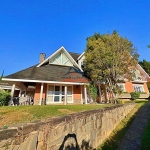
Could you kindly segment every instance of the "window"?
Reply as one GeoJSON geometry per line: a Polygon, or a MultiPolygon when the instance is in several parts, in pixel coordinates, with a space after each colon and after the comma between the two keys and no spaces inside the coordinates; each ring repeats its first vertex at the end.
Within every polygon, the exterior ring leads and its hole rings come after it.
{"type": "Polygon", "coordinates": [[[125,84],[121,83],[116,84],[119,86],[122,91],[122,92],[126,92],[125,84]]]}
{"type": "Polygon", "coordinates": [[[137,70],[134,72],[135,76],[134,75],[133,80],[137,81],[141,81],[142,79],[141,75],[139,70],[137,70]]]}
{"type": "Polygon", "coordinates": [[[143,85],[133,85],[135,93],[136,92],[145,92],[144,89],[143,85]]]}
{"type": "Polygon", "coordinates": [[[52,64],[64,65],[69,66],[73,66],[73,64],[72,63],[64,53],[60,53],[58,54],[51,60],[49,60],[49,63],[52,64]]]}

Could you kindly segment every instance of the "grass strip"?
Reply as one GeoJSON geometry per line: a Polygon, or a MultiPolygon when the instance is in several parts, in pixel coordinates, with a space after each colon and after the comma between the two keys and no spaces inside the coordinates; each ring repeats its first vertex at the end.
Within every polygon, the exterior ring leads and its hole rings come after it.
{"type": "Polygon", "coordinates": [[[142,142],[142,146],[141,150],[150,150],[150,119],[149,117],[148,123],[144,132],[142,142]]]}
{"type": "Polygon", "coordinates": [[[108,138],[96,149],[99,150],[116,150],[118,146],[118,145],[121,141],[127,131],[132,123],[134,119],[136,114],[140,108],[140,107],[144,105],[147,101],[137,101],[137,104],[136,105],[132,110],[127,116],[127,117],[120,122],[120,123],[110,135],[109,138],[108,138]]]}

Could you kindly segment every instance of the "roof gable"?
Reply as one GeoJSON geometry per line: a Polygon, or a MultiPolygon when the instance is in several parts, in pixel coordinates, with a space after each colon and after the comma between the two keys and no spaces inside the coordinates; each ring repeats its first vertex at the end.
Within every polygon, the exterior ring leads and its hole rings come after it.
{"type": "Polygon", "coordinates": [[[74,59],[67,51],[63,46],[61,47],[55,52],[46,59],[41,63],[38,65],[37,66],[37,67],[41,67],[43,65],[47,63],[52,64],[61,65],[70,66],[74,66],[78,68],[82,71],[82,70],[75,60],[74,59]]]}
{"type": "Polygon", "coordinates": [[[80,59],[84,56],[85,52],[84,52],[80,55],[79,56],[77,59],[78,61],[80,59]]]}
{"type": "Polygon", "coordinates": [[[145,71],[138,63],[137,68],[140,72],[146,76],[146,78],[150,78],[150,77],[146,71],[145,71]]]}

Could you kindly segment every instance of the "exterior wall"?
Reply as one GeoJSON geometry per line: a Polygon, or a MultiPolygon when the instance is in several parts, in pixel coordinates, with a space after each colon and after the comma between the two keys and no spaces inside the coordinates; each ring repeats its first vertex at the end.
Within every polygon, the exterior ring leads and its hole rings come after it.
{"type": "Polygon", "coordinates": [[[56,118],[53,118],[49,120],[36,123],[28,123],[10,127],[7,129],[0,130],[0,149],[5,147],[6,144],[8,149],[30,149],[47,150],[80,149],[93,149],[98,147],[105,139],[109,137],[110,134],[125,116],[134,108],[135,104],[133,103],[129,103],[122,105],[117,105],[101,109],[97,109],[78,113],[56,118]]]}
{"type": "Polygon", "coordinates": [[[81,67],[83,60],[84,62],[85,57],[84,54],[78,61],[78,65],[81,67]]]}
{"type": "Polygon", "coordinates": [[[147,83],[144,83],[144,89],[147,94],[149,94],[149,89],[148,91],[147,83]]]}
{"type": "Polygon", "coordinates": [[[144,90],[146,94],[143,94],[141,93],[139,98],[144,98],[144,99],[149,97],[149,91],[146,83],[138,83],[126,82],[125,84],[126,92],[127,92],[129,93],[124,93],[120,95],[118,95],[119,98],[123,98],[130,99],[131,97],[130,92],[134,92],[133,84],[136,85],[136,84],[139,85],[143,85],[144,89],[144,90]]]}
{"type": "MultiPolygon", "coordinates": [[[[36,88],[34,96],[34,104],[37,105],[39,103],[40,97],[41,83],[37,83],[36,86],[36,88]]],[[[43,86],[43,91],[42,98],[45,102],[46,99],[46,94],[47,88],[47,84],[43,84],[44,88],[43,86]]]]}
{"type": "Polygon", "coordinates": [[[126,82],[125,84],[126,92],[130,92],[128,93],[133,92],[134,92],[134,88],[133,87],[132,82],[126,82]]]}
{"type": "Polygon", "coordinates": [[[73,85],[73,95],[74,103],[77,104],[81,104],[81,95],[82,97],[81,92],[81,87],[83,86],[79,85],[73,85]]]}

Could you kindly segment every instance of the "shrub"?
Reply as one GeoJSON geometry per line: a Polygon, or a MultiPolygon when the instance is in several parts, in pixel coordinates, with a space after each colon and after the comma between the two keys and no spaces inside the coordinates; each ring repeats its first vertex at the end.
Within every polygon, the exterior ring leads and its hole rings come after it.
{"type": "Polygon", "coordinates": [[[97,96],[97,91],[98,91],[96,86],[92,83],[91,83],[89,84],[88,85],[88,86],[90,94],[94,101],[95,103],[97,96]]]}
{"type": "Polygon", "coordinates": [[[131,99],[134,100],[138,99],[140,97],[140,93],[138,92],[131,92],[130,95],[131,95],[131,99]]]}
{"type": "Polygon", "coordinates": [[[117,98],[117,103],[120,104],[124,104],[124,100],[118,99],[117,98]]]}
{"type": "Polygon", "coordinates": [[[0,106],[8,106],[9,102],[9,101],[11,97],[10,93],[7,91],[3,91],[5,90],[0,89],[0,106]]]}

